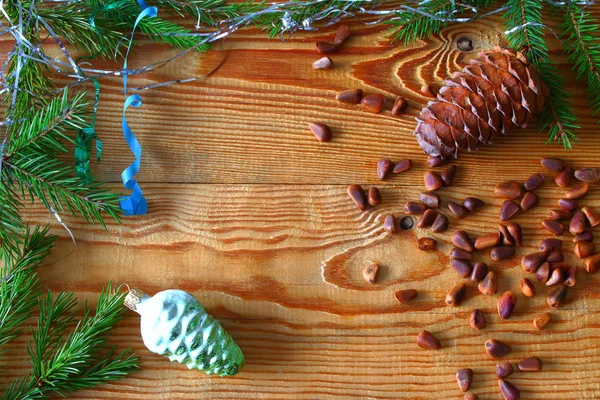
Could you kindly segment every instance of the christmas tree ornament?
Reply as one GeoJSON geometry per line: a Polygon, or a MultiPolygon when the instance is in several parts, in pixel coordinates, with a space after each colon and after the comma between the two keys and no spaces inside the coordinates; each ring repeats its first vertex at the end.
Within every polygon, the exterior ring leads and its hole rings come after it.
{"type": "Polygon", "coordinates": [[[191,295],[185,291],[173,289],[160,292],[151,297],[137,289],[131,289],[123,302],[127,307],[141,315],[141,332],[144,343],[150,351],[168,357],[170,361],[176,361],[186,365],[191,369],[195,368],[204,371],[208,374],[217,374],[223,376],[235,375],[244,366],[244,357],[241,350],[221,325],[213,317],[206,313],[201,304],[191,295]]]}
{"type": "Polygon", "coordinates": [[[548,92],[546,85],[542,82],[537,71],[531,67],[523,54],[509,49],[497,47],[480,53],[477,59],[471,60],[470,64],[447,80],[437,95],[437,100],[429,102],[419,115],[415,134],[420,145],[427,154],[440,157],[457,156],[459,151],[477,150],[481,144],[490,144],[499,134],[506,135],[515,127],[525,127],[533,114],[544,109],[548,92]]]}

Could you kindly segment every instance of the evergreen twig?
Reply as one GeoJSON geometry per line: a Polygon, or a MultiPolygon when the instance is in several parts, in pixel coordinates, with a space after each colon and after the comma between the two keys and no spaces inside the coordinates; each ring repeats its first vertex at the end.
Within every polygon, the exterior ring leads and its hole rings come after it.
{"type": "Polygon", "coordinates": [[[57,7],[38,7],[37,12],[38,16],[44,19],[52,28],[56,34],[78,50],[82,51],[87,55],[110,59],[114,60],[120,53],[118,49],[123,40],[123,33],[129,27],[118,21],[111,21],[105,18],[104,15],[95,9],[82,9],[79,3],[72,3],[57,7]],[[90,23],[90,16],[94,15],[94,27],[90,23]]]}
{"type": "Polygon", "coordinates": [[[22,122],[15,124],[9,131],[13,133],[4,156],[8,159],[20,152],[33,148],[54,155],[58,153],[67,151],[62,141],[74,142],[72,138],[65,133],[66,129],[78,130],[85,126],[84,116],[87,110],[87,102],[85,98],[85,94],[81,91],[69,101],[67,89],[62,95],[54,98],[38,111],[22,122]]]}
{"type": "Polygon", "coordinates": [[[13,259],[3,261],[0,278],[0,347],[13,340],[20,335],[22,331],[21,327],[37,303],[37,298],[42,292],[34,269],[48,253],[57,237],[53,235],[48,235],[48,228],[41,229],[37,227],[31,231],[27,228],[24,238],[24,243],[18,247],[18,252],[13,259]]]}
{"type": "Polygon", "coordinates": [[[21,205],[18,194],[13,185],[6,185],[1,182],[2,175],[4,177],[4,171],[0,176],[0,258],[7,262],[13,259],[19,251],[19,245],[23,242],[25,227],[19,212],[21,205]]]}
{"type": "Polygon", "coordinates": [[[55,394],[63,395],[78,390],[90,388],[102,383],[122,378],[138,366],[138,360],[132,350],[128,349],[115,355],[115,350],[106,343],[108,333],[124,316],[124,308],[122,304],[125,294],[120,292],[118,287],[114,293],[110,283],[100,294],[95,314],[91,314],[90,309],[85,308],[83,318],[70,333],[66,333],[76,319],[73,312],[77,302],[71,293],[62,292],[55,296],[49,291],[47,297],[39,300],[40,313],[36,330],[32,330],[32,341],[26,346],[32,371],[29,375],[15,380],[4,392],[2,399],[46,399],[55,394]]]}
{"type": "Polygon", "coordinates": [[[407,7],[403,11],[396,14],[397,17],[387,23],[392,25],[391,30],[393,37],[392,41],[402,41],[406,45],[419,39],[423,39],[438,33],[441,29],[445,28],[452,19],[460,16],[465,12],[469,11],[471,7],[487,7],[497,0],[468,0],[458,3],[454,0],[431,0],[420,4],[414,7],[407,7]]]}
{"type": "MultiPolygon", "coordinates": [[[[208,50],[209,46],[204,44],[199,45],[202,39],[201,37],[175,23],[166,20],[160,17],[153,18],[145,18],[139,21],[138,28],[140,32],[146,35],[152,40],[160,43],[164,43],[177,48],[184,49],[196,47],[198,51],[204,51],[208,50]]],[[[97,26],[113,24],[115,29],[121,29],[121,37],[128,43],[128,34],[134,26],[137,17],[140,11],[140,7],[135,0],[123,0],[117,8],[106,9],[111,2],[103,0],[85,0],[85,3],[88,8],[87,12],[97,13],[99,17],[96,22],[97,26]]]]}
{"type": "Polygon", "coordinates": [[[407,9],[397,14],[397,18],[389,22],[395,34],[392,41],[403,41],[405,45],[418,39],[426,38],[433,34],[436,34],[448,24],[447,19],[452,15],[458,11],[454,0],[432,0],[421,5],[417,8],[418,12],[412,11],[407,9]],[[435,18],[430,17],[435,16],[435,18]]]}
{"type": "Polygon", "coordinates": [[[538,68],[542,79],[546,84],[550,92],[547,101],[547,105],[540,118],[541,131],[548,129],[549,133],[548,142],[556,141],[568,148],[572,146],[571,141],[577,137],[574,129],[579,128],[576,123],[576,119],[566,91],[564,81],[554,64],[549,59],[547,45],[545,41],[541,14],[542,4],[536,0],[508,0],[507,5],[507,10],[504,16],[504,22],[507,32],[506,39],[513,48],[525,48],[527,57],[531,64],[538,68]]]}
{"type": "Polygon", "coordinates": [[[562,32],[562,38],[566,41],[565,52],[569,54],[568,60],[573,63],[573,69],[576,73],[578,79],[585,79],[587,82],[587,89],[590,106],[595,115],[600,111],[600,39],[597,34],[600,32],[600,26],[597,21],[587,12],[573,2],[568,2],[564,10],[561,24],[559,28],[562,32]]]}
{"type": "Polygon", "coordinates": [[[174,0],[157,0],[157,4],[165,8],[170,9],[182,17],[191,16],[196,19],[196,26],[198,29],[201,25],[210,26],[216,26],[219,21],[240,16],[258,11],[265,4],[261,1],[254,1],[250,0],[237,3],[227,3],[222,0],[188,0],[184,1],[174,0]]]}
{"type": "Polygon", "coordinates": [[[73,168],[57,157],[68,150],[63,144],[74,140],[65,133],[69,129],[76,130],[86,126],[84,117],[87,107],[84,95],[80,93],[70,100],[66,89],[63,94],[51,100],[44,106],[34,111],[25,121],[11,125],[8,131],[9,144],[2,158],[2,167],[0,175],[0,236],[3,256],[8,257],[17,250],[24,226],[18,211],[27,195],[33,202],[36,197],[45,207],[61,212],[68,210],[72,215],[80,214],[88,221],[104,225],[103,212],[119,221],[118,195],[103,189],[101,181],[87,184],[73,175],[73,168]]]}
{"type": "Polygon", "coordinates": [[[30,149],[26,157],[14,157],[9,160],[5,161],[5,168],[19,187],[23,195],[28,194],[32,200],[36,198],[40,200],[46,208],[60,212],[68,210],[72,215],[80,214],[88,222],[98,223],[105,227],[102,212],[106,213],[116,220],[120,219],[119,215],[118,196],[107,189],[103,189],[100,181],[85,186],[78,178],[73,176],[73,167],[64,165],[60,160],[46,160],[46,153],[30,149]]]}

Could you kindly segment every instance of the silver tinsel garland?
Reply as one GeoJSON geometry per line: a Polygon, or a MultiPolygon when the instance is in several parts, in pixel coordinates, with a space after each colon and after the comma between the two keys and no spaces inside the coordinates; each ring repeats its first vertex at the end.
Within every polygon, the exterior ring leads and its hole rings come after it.
{"type": "MultiPolygon", "coordinates": [[[[101,69],[78,66],[64,44],[43,18],[38,16],[35,22],[30,20],[35,14],[35,2],[31,2],[30,9],[26,12],[21,6],[21,2],[17,2],[19,9],[19,17],[17,21],[12,21],[4,10],[3,2],[0,2],[0,12],[5,18],[7,23],[0,22],[0,34],[9,34],[13,36],[15,44],[11,52],[7,54],[7,60],[0,70],[0,93],[11,92],[13,98],[19,90],[19,77],[22,61],[28,59],[43,63],[56,72],[74,79],[70,86],[75,86],[93,79],[108,76],[136,75],[160,68],[205,44],[220,40],[264,17],[268,17],[279,21],[279,34],[282,39],[298,31],[312,31],[329,26],[347,18],[353,18],[368,25],[378,24],[384,21],[395,21],[399,19],[399,14],[406,12],[420,14],[434,20],[446,23],[464,23],[505,11],[506,5],[484,12],[477,7],[457,1],[451,11],[444,11],[433,14],[427,13],[423,8],[433,0],[414,1],[391,8],[386,8],[386,2],[379,0],[340,0],[336,2],[338,6],[326,6],[333,1],[327,0],[310,0],[308,1],[291,1],[270,4],[259,10],[254,12],[220,21],[213,27],[203,27],[196,23],[198,29],[212,29],[212,32],[192,33],[182,35],[201,37],[202,39],[196,46],[179,52],[171,57],[133,69],[101,69]],[[51,57],[42,53],[39,47],[27,41],[23,35],[23,27],[30,23],[37,23],[44,26],[55,43],[61,50],[64,60],[51,57]],[[18,57],[17,65],[12,74],[15,81],[14,87],[9,86],[6,74],[8,59],[14,55],[18,57]],[[321,11],[308,18],[296,18],[303,8],[325,6],[321,11]],[[365,5],[356,7],[357,2],[365,5]]],[[[131,88],[130,91],[149,89],[171,83],[188,82],[197,78],[191,78],[184,80],[180,80],[151,85],[140,88],[131,88]]],[[[595,0],[583,0],[575,2],[581,6],[590,6],[595,0]]],[[[547,0],[547,4],[560,7],[567,3],[547,0]]],[[[80,0],[53,0],[48,2],[77,3],[80,0]]],[[[10,112],[8,118],[0,122],[0,126],[12,123],[10,112]]],[[[525,24],[512,30],[523,28],[525,24]]]]}

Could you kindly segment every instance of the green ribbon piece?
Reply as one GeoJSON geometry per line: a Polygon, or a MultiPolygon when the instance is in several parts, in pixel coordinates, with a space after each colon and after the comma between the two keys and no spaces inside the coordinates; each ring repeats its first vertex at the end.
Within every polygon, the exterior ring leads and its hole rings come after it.
{"type": "Polygon", "coordinates": [[[85,184],[89,184],[93,183],[94,179],[90,169],[90,158],[92,147],[92,141],[96,138],[96,157],[98,162],[100,161],[102,150],[102,142],[97,138],[97,134],[92,126],[79,130],[76,140],[74,152],[76,174],[85,184]]]}
{"type": "MultiPolygon", "coordinates": [[[[76,140],[74,152],[75,167],[76,175],[86,184],[90,184],[95,180],[90,169],[90,162],[92,147],[92,141],[96,139],[96,158],[99,163],[102,151],[102,143],[95,130],[95,126],[98,106],[100,93],[100,85],[97,78],[91,78],[94,85],[95,91],[93,111],[90,126],[79,130],[76,140]]],[[[90,26],[101,39],[102,35],[95,23],[95,19],[96,15],[115,9],[126,3],[126,0],[120,0],[106,5],[91,14],[88,20],[90,26]]],[[[96,58],[103,53],[105,46],[101,40],[102,46],[97,53],[91,55],[79,57],[75,62],[78,66],[81,60],[87,60],[96,58]]],[[[79,73],[85,77],[84,73],[80,68],[79,73]]]]}
{"type": "Polygon", "coordinates": [[[95,125],[100,92],[100,85],[97,79],[93,78],[92,80],[95,88],[95,96],[91,123],[90,126],[84,128],[78,131],[78,134],[76,139],[74,152],[75,168],[76,174],[85,184],[89,184],[93,183],[94,179],[90,169],[90,162],[92,146],[92,141],[96,139],[96,158],[99,163],[100,161],[102,150],[102,143],[95,130],[95,125]]]}

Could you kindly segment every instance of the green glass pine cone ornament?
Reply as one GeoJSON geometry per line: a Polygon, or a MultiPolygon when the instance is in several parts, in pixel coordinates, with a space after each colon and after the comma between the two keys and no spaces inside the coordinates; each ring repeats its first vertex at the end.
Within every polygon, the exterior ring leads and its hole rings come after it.
{"type": "Polygon", "coordinates": [[[243,366],[245,361],[242,351],[217,320],[208,314],[197,300],[187,292],[173,289],[160,292],[151,297],[137,289],[131,289],[125,299],[124,303],[127,307],[141,315],[141,333],[145,346],[152,352],[168,357],[170,361],[176,361],[186,365],[191,369],[195,368],[210,374],[217,374],[223,376],[229,376],[237,374],[243,366]]]}

